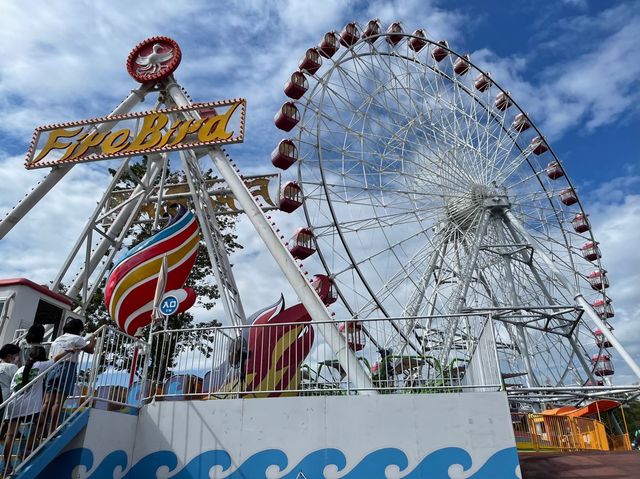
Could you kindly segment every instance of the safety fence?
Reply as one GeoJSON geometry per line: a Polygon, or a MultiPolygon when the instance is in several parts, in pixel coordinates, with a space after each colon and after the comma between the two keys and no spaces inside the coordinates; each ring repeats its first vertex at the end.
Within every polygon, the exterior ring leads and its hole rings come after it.
{"type": "MultiPolygon", "coordinates": [[[[430,318],[427,341],[420,341],[416,333],[425,334],[414,319],[379,319],[351,320],[323,323],[319,322],[255,323],[250,326],[191,329],[156,332],[152,334],[151,351],[152,362],[147,379],[142,386],[145,397],[158,400],[211,399],[219,398],[306,395],[336,395],[359,394],[371,389],[383,394],[400,393],[436,393],[481,390],[499,390],[499,378],[492,384],[464,380],[466,365],[472,353],[468,348],[472,341],[456,342],[448,355],[443,357],[440,349],[447,325],[447,318],[430,318]],[[346,347],[336,352],[329,346],[338,334],[344,338],[346,347]],[[359,383],[348,379],[358,376],[350,368],[359,367],[366,380],[359,383]],[[355,355],[357,363],[349,362],[348,355],[355,355]]],[[[481,334],[488,318],[480,317],[470,320],[470,334],[481,334]]]]}
{"type": "Polygon", "coordinates": [[[608,436],[604,424],[597,420],[588,418],[528,413],[512,413],[512,422],[516,443],[519,450],[549,451],[624,450],[631,450],[628,435],[608,436]]]}
{"type": "Polygon", "coordinates": [[[13,379],[11,396],[0,405],[4,420],[0,436],[3,440],[2,477],[8,477],[18,472],[21,467],[53,438],[71,424],[87,408],[119,409],[135,406],[123,392],[128,390],[146,370],[146,344],[106,325],[94,333],[95,344],[93,353],[72,347],[56,361],[49,360],[45,347],[38,345],[31,346],[27,352],[28,363],[19,369],[13,379]]]}

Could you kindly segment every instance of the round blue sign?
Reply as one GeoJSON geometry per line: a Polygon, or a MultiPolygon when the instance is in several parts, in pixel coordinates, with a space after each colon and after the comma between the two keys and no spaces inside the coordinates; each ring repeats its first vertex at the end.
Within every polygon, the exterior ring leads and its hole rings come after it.
{"type": "Polygon", "coordinates": [[[160,310],[162,314],[166,315],[170,315],[176,312],[178,308],[179,304],[178,299],[174,296],[167,296],[162,299],[160,306],[160,310]]]}

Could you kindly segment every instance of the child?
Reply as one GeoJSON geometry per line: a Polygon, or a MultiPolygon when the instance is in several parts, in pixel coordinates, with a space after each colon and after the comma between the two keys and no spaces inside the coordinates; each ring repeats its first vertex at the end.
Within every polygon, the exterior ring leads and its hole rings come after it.
{"type": "Polygon", "coordinates": [[[40,346],[44,341],[45,329],[42,324],[33,324],[28,330],[24,338],[20,341],[19,346],[21,350],[20,355],[20,361],[21,365],[25,365],[28,359],[29,352],[32,346],[40,346]]]}
{"type": "Polygon", "coordinates": [[[44,421],[51,419],[47,436],[51,434],[57,428],[62,407],[68,396],[73,392],[76,382],[78,361],[80,352],[93,353],[95,345],[95,336],[85,340],[81,335],[84,330],[84,323],[79,319],[73,318],[66,323],[63,330],[64,334],[55,339],[51,346],[49,356],[55,360],[59,357],[63,357],[47,376],[44,403],[40,420],[44,421]]]}
{"type": "Polygon", "coordinates": [[[0,403],[9,398],[10,392],[10,385],[13,377],[18,368],[16,364],[18,362],[20,351],[20,347],[10,343],[0,347],[0,394],[1,392],[0,403]]]}
{"type": "MultiPolygon", "coordinates": [[[[14,439],[19,426],[24,423],[37,421],[40,412],[42,408],[42,401],[44,377],[40,378],[21,394],[15,397],[17,393],[42,372],[54,364],[53,360],[47,360],[46,350],[41,346],[33,346],[29,351],[25,365],[18,369],[12,380],[11,387],[14,400],[7,405],[6,412],[6,420],[8,424],[8,428],[4,445],[4,457],[5,467],[10,469],[9,460],[12,451],[14,439]]],[[[36,428],[32,425],[24,454],[25,458],[33,448],[36,435],[36,428]]]]}

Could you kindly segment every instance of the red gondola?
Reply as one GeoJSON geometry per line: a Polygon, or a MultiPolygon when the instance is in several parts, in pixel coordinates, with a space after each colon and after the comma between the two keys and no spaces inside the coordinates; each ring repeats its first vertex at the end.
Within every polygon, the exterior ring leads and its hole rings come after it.
{"type": "Polygon", "coordinates": [[[302,192],[300,186],[294,181],[289,181],[282,187],[279,202],[279,209],[284,212],[291,213],[301,206],[303,202],[302,192]]]}
{"type": "Polygon", "coordinates": [[[370,20],[365,27],[361,37],[367,42],[371,43],[375,42],[378,38],[378,37],[382,32],[381,24],[379,20],[370,20]]]}
{"type": "Polygon", "coordinates": [[[299,65],[300,70],[304,70],[308,73],[312,75],[316,73],[320,67],[322,63],[319,52],[314,48],[309,48],[306,52],[303,58],[300,60],[299,65]]]}
{"type": "Polygon", "coordinates": [[[504,111],[513,104],[509,96],[509,92],[499,92],[496,96],[494,102],[494,107],[501,111],[504,111]]]}
{"type": "Polygon", "coordinates": [[[548,146],[542,137],[538,136],[534,137],[536,138],[533,138],[530,144],[532,151],[535,155],[540,155],[544,153],[549,150],[548,146]]]}
{"type": "Polygon", "coordinates": [[[390,45],[395,46],[402,40],[404,31],[400,22],[393,22],[387,30],[386,40],[390,45]]]}
{"type": "Polygon", "coordinates": [[[289,242],[289,246],[288,248],[293,257],[297,259],[304,259],[310,256],[316,252],[314,245],[314,236],[312,231],[307,228],[299,228],[292,237],[289,242]]]}
{"type": "Polygon", "coordinates": [[[594,335],[596,343],[596,345],[600,348],[608,348],[613,347],[611,343],[600,329],[598,329],[594,331],[594,335]]]}
{"type": "Polygon", "coordinates": [[[614,370],[612,361],[610,356],[606,354],[600,355],[595,355],[591,358],[594,364],[594,370],[593,374],[600,377],[605,376],[609,376],[614,374],[614,370]]]}
{"type": "Polygon", "coordinates": [[[593,302],[592,306],[601,319],[608,319],[614,317],[615,313],[610,298],[606,298],[606,300],[600,299],[593,302]]]}
{"type": "Polygon", "coordinates": [[[600,258],[601,254],[597,244],[597,242],[586,242],[581,248],[582,256],[589,261],[594,261],[600,258]]]}
{"type": "Polygon", "coordinates": [[[330,58],[336,53],[340,46],[339,36],[334,32],[327,32],[324,36],[322,41],[317,45],[317,50],[319,54],[326,58],[330,58]]]}
{"type": "Polygon", "coordinates": [[[277,127],[282,130],[287,132],[291,130],[299,121],[299,112],[294,102],[285,102],[274,118],[274,122],[277,127]]]}
{"type": "Polygon", "coordinates": [[[601,291],[609,287],[609,281],[606,275],[606,271],[601,269],[592,272],[586,277],[593,290],[601,291]]]}
{"type": "Polygon", "coordinates": [[[427,43],[426,36],[426,32],[422,29],[418,29],[412,33],[414,38],[411,38],[408,43],[410,48],[416,52],[419,52],[427,43]]]}
{"type": "Polygon", "coordinates": [[[454,73],[461,76],[465,74],[469,71],[470,65],[469,66],[470,59],[470,55],[466,53],[463,57],[459,57],[454,63],[453,67],[454,73]]]}
{"type": "Polygon", "coordinates": [[[581,213],[577,213],[571,221],[573,227],[575,231],[579,233],[583,233],[590,230],[590,225],[585,215],[581,213]]]}
{"type": "Polygon", "coordinates": [[[560,178],[564,176],[564,173],[558,161],[551,161],[553,162],[549,162],[546,168],[546,172],[548,177],[553,180],[560,178]]]}
{"type": "Polygon", "coordinates": [[[350,321],[346,322],[339,323],[339,332],[346,336],[349,347],[354,351],[358,351],[362,350],[365,346],[366,342],[366,336],[362,328],[362,323],[358,321],[350,321]]]}
{"type": "Polygon", "coordinates": [[[448,44],[447,40],[442,40],[436,43],[438,44],[433,48],[432,52],[432,56],[436,62],[440,62],[449,55],[448,44]]]}
{"type": "Polygon", "coordinates": [[[474,83],[474,87],[479,91],[483,92],[487,90],[491,85],[490,73],[488,72],[486,73],[481,73],[475,78],[474,83]]]}
{"type": "Polygon", "coordinates": [[[271,155],[271,160],[273,165],[278,168],[285,170],[287,169],[298,160],[298,151],[292,139],[285,139],[280,141],[277,147],[273,151],[271,155]]]}
{"type": "Polygon", "coordinates": [[[515,116],[513,123],[512,121],[512,128],[520,132],[522,132],[528,130],[531,126],[531,124],[523,113],[520,113],[515,116]]]}
{"type": "Polygon", "coordinates": [[[576,194],[573,188],[567,188],[563,190],[562,190],[559,195],[562,203],[568,206],[572,205],[578,202],[578,199],[576,194]]]}
{"type": "Polygon", "coordinates": [[[293,99],[297,99],[301,98],[308,89],[308,82],[304,74],[300,71],[295,71],[291,76],[289,81],[285,84],[284,89],[284,93],[289,97],[293,99]]]}
{"type": "Polygon", "coordinates": [[[326,306],[334,303],[338,298],[337,292],[334,283],[332,279],[325,275],[314,275],[312,282],[312,285],[326,306]]]}
{"type": "Polygon", "coordinates": [[[346,24],[340,35],[340,43],[346,47],[350,47],[358,41],[360,34],[357,24],[354,22],[346,24]]]}

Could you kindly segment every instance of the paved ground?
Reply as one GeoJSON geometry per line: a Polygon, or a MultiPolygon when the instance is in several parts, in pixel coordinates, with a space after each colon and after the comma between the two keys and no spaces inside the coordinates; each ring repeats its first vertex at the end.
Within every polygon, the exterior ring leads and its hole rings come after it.
{"type": "Polygon", "coordinates": [[[547,453],[543,452],[519,453],[521,469],[523,479],[574,479],[578,478],[601,479],[640,479],[640,452],[635,450],[630,452],[587,452],[565,453],[547,453]]]}

